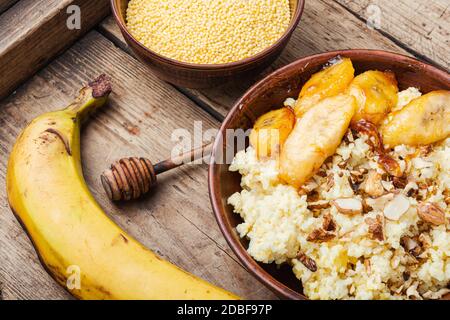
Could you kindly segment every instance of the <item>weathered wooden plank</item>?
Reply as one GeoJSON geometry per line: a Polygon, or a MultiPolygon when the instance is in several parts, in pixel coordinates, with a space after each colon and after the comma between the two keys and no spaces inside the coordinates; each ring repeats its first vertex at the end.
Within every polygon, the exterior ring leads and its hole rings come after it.
{"type": "MultiPolygon", "coordinates": [[[[41,71],[1,104],[0,123],[0,190],[5,190],[5,168],[8,154],[19,132],[30,119],[45,111],[53,110],[69,103],[81,84],[103,72],[109,74],[113,80],[113,92],[108,105],[94,116],[82,133],[82,152],[84,175],[95,197],[116,222],[145,245],[181,267],[216,284],[247,298],[274,298],[273,294],[249,274],[236,259],[226,243],[213,217],[208,198],[206,165],[189,165],[162,175],[157,190],[141,201],[119,204],[109,202],[101,187],[99,175],[112,161],[125,156],[146,156],[155,161],[168,157],[175,143],[170,140],[174,129],[183,128],[192,134],[194,121],[200,120],[204,129],[219,127],[219,123],[171,86],[159,80],[141,64],[96,32],[92,32],[41,71]]],[[[25,234],[9,210],[5,193],[0,193],[0,280],[3,284],[3,295],[5,299],[25,298],[65,298],[69,296],[49,278],[40,266],[35,253],[25,234]]]]}
{"type": "MultiPolygon", "coordinates": [[[[287,47],[277,61],[261,75],[255,75],[252,79],[216,88],[201,91],[181,89],[188,95],[216,114],[225,115],[239,96],[254,83],[268,73],[299,58],[312,54],[331,50],[360,48],[373,49],[382,49],[407,54],[409,53],[398,46],[392,41],[375,30],[368,28],[366,24],[362,22],[340,5],[331,1],[321,0],[306,1],[303,16],[287,47]]],[[[99,25],[100,31],[122,48],[129,51],[112,17],[108,17],[99,25]]]]}
{"type": "Polygon", "coordinates": [[[0,14],[7,10],[15,4],[15,3],[20,0],[0,0],[0,14]]]}
{"type": "Polygon", "coordinates": [[[8,95],[20,84],[42,67],[63,50],[107,15],[109,11],[109,0],[103,0],[91,1],[87,0],[22,0],[0,16],[0,99],[8,95]],[[69,29],[66,20],[78,11],[66,11],[70,5],[76,5],[80,10],[80,28],[69,29]]]}
{"type": "Polygon", "coordinates": [[[417,55],[437,64],[446,69],[450,69],[450,2],[447,0],[399,0],[395,1],[387,0],[334,0],[344,6],[358,17],[366,21],[378,21],[380,25],[376,26],[386,35],[394,39],[398,44],[417,55]]]}

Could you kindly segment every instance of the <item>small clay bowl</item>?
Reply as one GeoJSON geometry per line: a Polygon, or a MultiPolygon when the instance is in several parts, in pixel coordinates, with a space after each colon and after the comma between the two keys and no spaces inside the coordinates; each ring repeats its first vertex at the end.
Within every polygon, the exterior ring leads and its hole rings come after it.
{"type": "MultiPolygon", "coordinates": [[[[318,54],[300,59],[274,72],[256,84],[245,93],[232,108],[223,122],[213,148],[213,154],[217,159],[221,153],[226,154],[224,147],[232,142],[227,142],[224,134],[227,129],[246,129],[251,128],[258,117],[272,109],[280,108],[287,97],[296,98],[303,84],[329,60],[337,56],[347,57],[352,59],[356,74],[373,69],[394,71],[398,81],[400,90],[413,86],[419,88],[422,93],[438,89],[450,90],[450,75],[444,71],[427,64],[403,55],[383,51],[365,50],[343,50],[318,54]]],[[[229,165],[212,162],[209,167],[209,189],[212,206],[218,224],[229,245],[242,263],[253,275],[281,298],[294,299],[307,299],[302,292],[301,282],[294,275],[289,265],[278,268],[273,264],[262,264],[257,262],[247,253],[248,241],[240,238],[236,231],[236,226],[242,222],[240,216],[234,213],[232,207],[227,204],[227,200],[232,194],[241,190],[240,182],[241,178],[239,173],[228,171],[229,165]]],[[[238,150],[232,150],[231,155],[235,154],[238,150]]],[[[450,295],[446,295],[446,299],[450,299],[450,295]]]]}
{"type": "Polygon", "coordinates": [[[292,34],[299,22],[304,8],[304,0],[290,0],[291,8],[291,20],[288,28],[278,41],[269,47],[257,54],[248,58],[231,63],[217,64],[198,64],[182,62],[169,58],[163,56],[149,49],[142,44],[131,35],[126,26],[126,11],[129,0],[111,0],[111,4],[113,15],[126,41],[136,55],[156,73],[158,77],[166,81],[179,86],[191,88],[207,88],[216,86],[251,75],[258,74],[272,63],[280,54],[288,42],[292,34]]]}

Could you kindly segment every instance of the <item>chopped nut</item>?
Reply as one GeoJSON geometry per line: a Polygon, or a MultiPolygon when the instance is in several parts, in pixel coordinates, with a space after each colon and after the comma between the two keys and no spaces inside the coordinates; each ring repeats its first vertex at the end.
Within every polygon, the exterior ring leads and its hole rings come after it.
{"type": "Polygon", "coordinates": [[[318,271],[317,270],[317,266],[316,262],[305,254],[303,252],[299,251],[297,255],[297,259],[307,268],[311,271],[314,272],[318,271]]]}
{"type": "Polygon", "coordinates": [[[363,189],[365,193],[372,197],[378,197],[384,194],[385,191],[381,182],[382,178],[380,174],[375,170],[370,170],[365,180],[362,185],[362,189],[363,189]]]}
{"type": "Polygon", "coordinates": [[[324,178],[325,177],[327,176],[326,171],[322,169],[321,169],[315,174],[317,175],[324,178]]]}
{"type": "Polygon", "coordinates": [[[377,128],[372,122],[363,119],[351,124],[351,128],[360,133],[367,135],[369,139],[368,138],[367,142],[372,148],[375,153],[379,153],[380,154],[384,153],[384,149],[381,136],[377,128]]]}
{"type": "Polygon", "coordinates": [[[341,169],[345,169],[347,165],[347,161],[342,161],[338,163],[337,166],[341,169]]]}
{"type": "Polygon", "coordinates": [[[445,295],[449,293],[450,293],[450,289],[446,288],[443,288],[439,290],[435,292],[434,292],[430,290],[424,293],[423,296],[426,299],[434,299],[434,300],[442,298],[445,295]]]}
{"type": "Polygon", "coordinates": [[[325,200],[318,200],[320,201],[310,202],[308,203],[307,208],[310,210],[319,210],[328,208],[330,205],[329,201],[325,200]]]}
{"type": "Polygon", "coordinates": [[[320,197],[319,193],[315,190],[307,194],[307,202],[314,202],[319,201],[320,197]]]}
{"type": "Polygon", "coordinates": [[[408,252],[416,258],[422,253],[422,249],[419,244],[416,240],[412,238],[407,236],[403,236],[400,240],[401,244],[407,252],[408,252]]]}
{"type": "Polygon", "coordinates": [[[416,281],[406,290],[406,294],[408,298],[418,300],[423,300],[418,291],[417,290],[419,283],[420,282],[416,281]]]}
{"type": "Polygon", "coordinates": [[[409,209],[410,205],[408,198],[402,194],[397,194],[385,207],[383,211],[384,215],[387,219],[395,221],[399,220],[402,215],[409,209]]]}
{"type": "Polygon", "coordinates": [[[420,241],[421,245],[424,249],[431,247],[432,242],[429,236],[423,233],[422,232],[419,236],[418,240],[420,241]]]}
{"type": "Polygon", "coordinates": [[[311,179],[305,184],[300,187],[299,192],[298,190],[299,195],[305,195],[311,192],[316,188],[318,187],[318,185],[315,181],[311,179]]]}
{"type": "Polygon", "coordinates": [[[333,201],[332,202],[332,203],[340,213],[351,215],[360,214],[362,211],[362,205],[361,200],[360,200],[356,198],[341,198],[333,201]]]}
{"type": "Polygon", "coordinates": [[[362,177],[363,175],[363,173],[359,170],[351,170],[350,173],[352,176],[357,177],[362,177]]]}
{"type": "Polygon", "coordinates": [[[322,226],[325,231],[336,231],[336,227],[337,227],[336,223],[333,218],[331,214],[332,213],[326,212],[323,217],[323,221],[322,226]]]}
{"type": "Polygon", "coordinates": [[[365,219],[365,222],[368,224],[369,228],[369,232],[371,236],[374,240],[384,241],[384,221],[381,215],[377,215],[375,219],[370,217],[365,219]]]}
{"type": "Polygon", "coordinates": [[[373,210],[373,208],[369,205],[368,204],[365,198],[364,200],[363,198],[362,203],[362,209],[363,207],[362,213],[365,214],[373,210]]]}
{"type": "Polygon", "coordinates": [[[404,174],[403,173],[400,166],[398,162],[389,155],[387,154],[380,154],[379,156],[378,163],[382,165],[383,169],[389,174],[392,176],[396,177],[400,177],[404,174]]]}
{"type": "Polygon", "coordinates": [[[334,185],[334,175],[332,174],[328,174],[326,178],[326,185],[324,189],[327,191],[329,191],[334,185]]]}
{"type": "Polygon", "coordinates": [[[393,191],[394,187],[393,183],[389,181],[386,181],[382,180],[381,183],[384,189],[389,192],[389,191],[393,191]]]}
{"type": "Polygon", "coordinates": [[[358,193],[360,185],[351,175],[349,178],[348,176],[348,182],[352,189],[355,194],[358,193]]]}
{"type": "Polygon", "coordinates": [[[388,202],[392,200],[394,197],[395,196],[394,193],[389,193],[377,198],[366,198],[365,200],[366,204],[372,208],[376,211],[382,211],[388,202]]]}
{"type": "Polygon", "coordinates": [[[326,242],[334,238],[335,237],[335,233],[328,231],[325,230],[321,228],[319,228],[314,230],[308,235],[307,240],[307,241],[314,242],[322,243],[320,242],[326,242]]]}
{"type": "Polygon", "coordinates": [[[383,143],[382,138],[376,126],[372,123],[364,119],[352,124],[352,129],[367,135],[368,137],[367,143],[372,147],[373,152],[379,156],[378,162],[384,169],[388,173],[393,176],[402,176],[402,171],[398,162],[385,152],[383,143]]]}
{"type": "Polygon", "coordinates": [[[445,212],[437,205],[433,203],[431,203],[421,202],[418,206],[417,211],[420,218],[426,222],[436,225],[440,225],[445,224],[445,212]]]}
{"type": "Polygon", "coordinates": [[[407,177],[403,176],[401,177],[394,177],[392,181],[394,186],[397,188],[401,189],[405,189],[408,183],[407,177]]]}

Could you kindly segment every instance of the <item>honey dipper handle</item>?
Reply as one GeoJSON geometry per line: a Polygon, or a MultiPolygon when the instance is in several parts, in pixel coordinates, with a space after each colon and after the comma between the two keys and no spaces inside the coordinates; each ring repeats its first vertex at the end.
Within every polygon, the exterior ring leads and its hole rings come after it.
{"type": "Polygon", "coordinates": [[[172,158],[167,159],[158,163],[154,165],[154,170],[156,174],[159,174],[180,166],[184,164],[189,163],[202,158],[210,153],[212,149],[213,144],[211,143],[191,150],[187,152],[172,158]]]}

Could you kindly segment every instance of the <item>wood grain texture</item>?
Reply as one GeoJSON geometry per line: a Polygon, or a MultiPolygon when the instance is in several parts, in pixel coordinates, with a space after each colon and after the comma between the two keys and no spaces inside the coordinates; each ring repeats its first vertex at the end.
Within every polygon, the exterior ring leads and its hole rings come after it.
{"type": "Polygon", "coordinates": [[[335,0],[345,7],[356,16],[366,21],[375,13],[378,7],[381,12],[379,30],[391,38],[396,39],[398,44],[419,55],[423,58],[432,62],[448,70],[450,66],[450,2],[447,0],[399,0],[395,1],[389,0],[335,0]]]}
{"type": "MultiPolygon", "coordinates": [[[[368,28],[366,24],[354,16],[339,4],[329,0],[316,0],[312,1],[306,1],[303,15],[299,25],[281,56],[271,67],[262,74],[256,75],[249,80],[216,88],[198,91],[180,88],[183,92],[211,113],[221,119],[228,111],[236,100],[240,96],[254,83],[270,72],[299,58],[316,53],[334,50],[359,48],[372,49],[381,49],[405,54],[409,53],[375,30],[368,28]]],[[[101,32],[122,48],[130,52],[112,17],[107,17],[99,26],[101,32]]]]}
{"type": "MultiPolygon", "coordinates": [[[[155,162],[167,157],[175,143],[171,138],[174,129],[182,128],[192,133],[194,121],[201,121],[204,129],[218,127],[219,123],[183,95],[155,77],[141,64],[96,32],[92,31],[63,55],[51,63],[4,101],[0,106],[0,190],[5,190],[5,176],[7,156],[20,130],[33,118],[43,112],[56,109],[68,104],[76,94],[82,83],[102,73],[108,73],[113,79],[113,91],[108,105],[94,115],[82,132],[82,156],[84,173],[89,187],[100,204],[119,225],[149,248],[181,267],[211,282],[249,299],[275,298],[273,294],[249,274],[236,259],[221,234],[211,211],[207,187],[207,165],[189,165],[160,175],[158,189],[143,200],[121,204],[114,204],[109,201],[103,191],[99,177],[101,172],[114,160],[131,155],[146,156],[155,162]]],[[[50,299],[69,298],[68,294],[50,278],[39,264],[34,249],[8,207],[6,195],[0,192],[0,280],[3,284],[3,298],[8,299],[50,299]]]]}
{"type": "Polygon", "coordinates": [[[94,1],[84,0],[22,0],[0,16],[0,75],[0,99],[7,96],[21,83],[33,74],[97,23],[109,13],[109,0],[98,0],[94,1]],[[81,23],[81,28],[69,30],[66,23],[69,15],[66,11],[69,5],[76,5],[80,7],[81,23]]]}
{"type": "Polygon", "coordinates": [[[20,0],[0,0],[0,14],[7,10],[11,7],[17,2],[20,0]]]}

